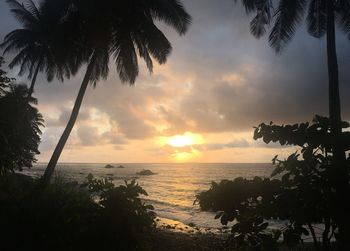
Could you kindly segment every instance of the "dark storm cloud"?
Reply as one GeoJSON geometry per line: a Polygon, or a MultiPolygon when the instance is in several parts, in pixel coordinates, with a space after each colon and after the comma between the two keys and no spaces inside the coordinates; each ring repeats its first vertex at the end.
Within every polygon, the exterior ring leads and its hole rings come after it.
{"type": "MultiPolygon", "coordinates": [[[[179,40],[178,48],[182,52],[174,53],[176,69],[181,72],[192,71],[197,73],[193,89],[190,95],[182,98],[179,108],[170,110],[164,115],[165,119],[174,123],[164,133],[179,133],[179,129],[183,131],[190,130],[201,132],[243,131],[249,130],[261,122],[273,120],[278,123],[290,123],[309,120],[316,114],[328,115],[328,82],[326,59],[325,39],[316,39],[309,36],[305,31],[305,24],[301,26],[292,42],[281,55],[276,55],[268,45],[266,38],[256,40],[249,33],[249,19],[242,17],[242,9],[238,7],[230,7],[233,1],[222,1],[221,8],[217,2],[201,1],[200,8],[193,8],[194,1],[190,1],[188,5],[194,18],[194,23],[189,33],[183,40],[179,40]],[[236,85],[219,80],[222,76],[231,72],[238,72],[245,80],[242,85],[236,85]],[[241,71],[243,64],[251,67],[249,72],[241,71]],[[213,7],[222,9],[219,16],[217,11],[210,11],[213,7]],[[185,123],[189,120],[194,121],[190,126],[185,123]],[[196,23],[197,16],[202,22],[196,23]],[[182,54],[185,49],[186,55],[182,54]]],[[[350,76],[348,69],[350,65],[350,42],[342,35],[337,33],[337,39],[343,113],[345,118],[350,119],[350,101],[345,97],[350,90],[349,86],[350,76]]]]}

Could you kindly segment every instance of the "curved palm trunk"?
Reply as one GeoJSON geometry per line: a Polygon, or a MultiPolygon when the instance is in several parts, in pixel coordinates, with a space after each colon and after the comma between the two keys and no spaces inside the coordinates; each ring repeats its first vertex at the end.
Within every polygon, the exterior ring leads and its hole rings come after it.
{"type": "Polygon", "coordinates": [[[72,112],[66,127],[53,153],[44,174],[42,177],[42,185],[45,186],[49,183],[54,171],[59,158],[66,143],[72,130],[77,119],[82,102],[92,73],[94,64],[96,60],[95,52],[90,60],[82,83],[74,105],[72,112]]]}
{"type": "Polygon", "coordinates": [[[34,93],[34,88],[36,81],[38,73],[40,69],[43,58],[41,57],[38,63],[33,76],[30,87],[28,91],[28,94],[27,99],[30,99],[32,95],[33,91],[34,93]]]}
{"type": "Polygon", "coordinates": [[[342,142],[341,109],[339,89],[339,85],[338,66],[336,50],[335,26],[334,9],[333,0],[327,0],[327,50],[328,64],[329,86],[329,111],[331,131],[334,165],[332,172],[331,178],[336,191],[337,210],[336,215],[339,228],[339,238],[340,244],[344,249],[347,245],[346,244],[348,236],[350,236],[349,229],[350,220],[348,214],[348,208],[347,204],[348,196],[347,192],[348,188],[348,179],[346,169],[346,160],[345,153],[342,142]]]}

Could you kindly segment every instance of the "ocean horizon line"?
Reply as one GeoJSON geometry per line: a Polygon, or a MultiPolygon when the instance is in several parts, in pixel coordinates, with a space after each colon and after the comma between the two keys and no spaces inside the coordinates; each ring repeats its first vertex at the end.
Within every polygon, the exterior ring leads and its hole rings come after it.
{"type": "MultiPolygon", "coordinates": [[[[175,165],[188,164],[273,164],[270,162],[61,162],[57,164],[59,165],[62,164],[171,164],[175,165]]],[[[38,162],[33,165],[42,164],[48,164],[48,162],[38,162]]]]}

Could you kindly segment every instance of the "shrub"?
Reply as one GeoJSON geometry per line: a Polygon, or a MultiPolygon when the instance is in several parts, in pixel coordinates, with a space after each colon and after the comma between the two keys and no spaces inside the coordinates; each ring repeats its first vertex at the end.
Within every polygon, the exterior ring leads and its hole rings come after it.
{"type": "Polygon", "coordinates": [[[44,190],[38,190],[38,181],[13,174],[0,177],[0,187],[4,188],[0,193],[0,219],[2,223],[3,233],[0,237],[0,250],[133,250],[140,249],[144,240],[140,235],[147,236],[147,232],[152,230],[154,226],[154,214],[149,206],[144,205],[139,198],[140,194],[145,194],[144,190],[134,182],[128,183],[122,186],[115,187],[110,180],[98,180],[89,175],[86,183],[82,185],[72,182],[68,182],[63,179],[57,179],[44,190]],[[15,186],[17,191],[10,188],[15,186]],[[95,198],[97,194],[99,199],[95,198]]]}
{"type": "MultiPolygon", "coordinates": [[[[289,246],[293,246],[302,242],[302,236],[311,236],[316,250],[320,250],[319,236],[315,232],[315,224],[322,225],[322,240],[323,250],[329,250],[332,238],[337,237],[337,209],[335,183],[339,168],[335,169],[333,165],[333,159],[331,151],[329,119],[317,115],[312,123],[306,123],[290,125],[259,124],[254,133],[254,139],[262,138],[265,143],[278,142],[282,145],[295,145],[301,147],[301,150],[294,153],[284,160],[279,160],[277,156],[273,158],[273,163],[276,167],[272,174],[273,179],[254,178],[253,180],[238,178],[232,181],[222,181],[218,183],[213,183],[210,189],[197,195],[197,199],[202,210],[220,211],[215,218],[220,218],[222,225],[235,220],[232,230],[231,239],[238,249],[247,247],[258,250],[272,250],[281,233],[283,242],[289,246]],[[283,220],[287,223],[277,231],[269,231],[268,226],[271,219],[283,220]]],[[[343,146],[349,151],[349,132],[343,132],[343,146]]],[[[349,184],[349,167],[350,159],[347,159],[347,166],[342,169],[349,184]]],[[[347,122],[342,122],[345,129],[350,126],[347,122]]],[[[349,194],[349,190],[343,192],[349,194]]]]}
{"type": "Polygon", "coordinates": [[[197,199],[202,210],[209,210],[218,211],[215,218],[220,220],[223,225],[227,225],[230,222],[235,222],[231,230],[232,234],[227,242],[236,249],[261,250],[277,250],[276,242],[280,235],[280,231],[272,231],[267,228],[268,224],[264,219],[274,218],[276,214],[275,196],[280,193],[280,181],[277,180],[263,179],[256,177],[252,180],[245,179],[240,177],[232,181],[224,180],[219,183],[213,182],[210,189],[197,195],[197,199]]]}

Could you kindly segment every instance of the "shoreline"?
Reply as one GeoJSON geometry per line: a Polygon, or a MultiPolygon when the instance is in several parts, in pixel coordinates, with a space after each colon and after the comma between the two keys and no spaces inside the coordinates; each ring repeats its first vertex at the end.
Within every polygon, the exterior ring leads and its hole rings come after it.
{"type": "Polygon", "coordinates": [[[167,218],[156,216],[156,228],[160,230],[163,230],[175,233],[192,234],[209,234],[220,235],[224,235],[229,233],[230,228],[224,226],[220,228],[199,227],[195,225],[188,225],[180,221],[174,220],[167,218]]]}
{"type": "Polygon", "coordinates": [[[155,232],[151,236],[151,242],[152,244],[149,248],[149,250],[160,251],[186,251],[190,250],[203,251],[221,251],[232,250],[226,244],[226,240],[229,234],[217,229],[204,228],[200,228],[195,226],[190,226],[178,221],[160,217],[156,217],[156,227],[155,232]]]}

